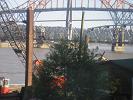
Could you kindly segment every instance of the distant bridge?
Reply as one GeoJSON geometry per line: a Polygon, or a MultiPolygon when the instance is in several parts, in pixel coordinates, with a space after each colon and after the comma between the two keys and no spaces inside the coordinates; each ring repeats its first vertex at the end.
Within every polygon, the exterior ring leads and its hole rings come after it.
{"type": "MultiPolygon", "coordinates": [[[[133,12],[133,9],[124,9],[112,8],[114,9],[110,8],[87,8],[83,7],[83,8],[78,7],[76,8],[71,8],[72,11],[108,11],[106,12],[110,11],[115,12],[113,11],[120,12],[133,12]]],[[[58,11],[66,11],[71,9],[69,8],[46,8],[40,9],[42,8],[38,8],[34,10],[36,11],[34,12],[45,12],[58,11]]],[[[13,13],[26,13],[27,9],[14,9],[10,11],[13,13]]],[[[9,11],[2,11],[0,13],[4,13],[5,12],[5,13],[9,11]]]]}
{"type": "Polygon", "coordinates": [[[14,9],[14,12],[24,12],[28,7],[28,5],[30,5],[32,5],[35,10],[35,11],[39,12],[44,11],[66,11],[67,9],[71,9],[75,11],[83,10],[90,11],[120,11],[129,12],[133,11],[132,8],[133,6],[130,0],[31,0],[28,1],[23,4],[21,4],[18,6],[11,9],[14,9]],[[30,1],[30,4],[29,3],[29,1],[30,1]]]}
{"type": "Polygon", "coordinates": [[[31,2],[31,4],[35,10],[35,12],[50,11],[65,11],[69,9],[72,9],[74,11],[83,11],[81,10],[88,11],[116,11],[131,12],[133,11],[132,7],[133,7],[132,3],[129,3],[132,1],[128,0],[124,1],[126,0],[31,0],[24,2],[26,3],[20,4],[20,5],[13,8],[11,8],[13,13],[23,13],[27,10],[29,3],[29,1],[32,1],[31,2]],[[68,4],[68,1],[72,2],[68,4]],[[68,6],[69,4],[69,8],[68,6]],[[71,4],[71,8],[70,6],[71,4]]]}
{"type": "MultiPolygon", "coordinates": [[[[19,1],[17,6],[13,5],[12,6],[14,7],[10,7],[11,11],[10,9],[11,12],[17,14],[14,16],[17,16],[18,20],[21,20],[23,15],[23,17],[26,17],[26,11],[29,5],[32,6],[35,11],[35,13],[39,13],[37,15],[42,12],[44,12],[59,11],[57,12],[63,11],[65,12],[66,10],[66,24],[69,24],[69,22],[73,20],[72,17],[72,11],[98,11],[109,12],[110,16],[111,14],[112,21],[116,24],[129,24],[127,25],[131,24],[132,21],[131,20],[133,17],[133,13],[132,15],[133,10],[133,6],[132,1],[128,0],[28,0],[22,4],[19,4],[19,1]],[[122,21],[122,22],[120,21],[121,19],[122,21]],[[21,12],[21,15],[20,14],[21,12]],[[19,19],[18,17],[19,16],[19,19]],[[21,16],[21,19],[20,17],[21,16]]],[[[0,11],[0,13],[6,13],[10,12],[7,10],[3,10],[5,11],[0,11]]],[[[6,2],[10,5],[11,5],[10,2],[6,2]]],[[[55,20],[52,21],[56,21],[56,18],[55,20]]],[[[25,19],[27,18],[22,18],[25,19]]],[[[70,25],[66,25],[68,26],[70,25]]],[[[104,21],[104,18],[103,19],[104,21]]]]}

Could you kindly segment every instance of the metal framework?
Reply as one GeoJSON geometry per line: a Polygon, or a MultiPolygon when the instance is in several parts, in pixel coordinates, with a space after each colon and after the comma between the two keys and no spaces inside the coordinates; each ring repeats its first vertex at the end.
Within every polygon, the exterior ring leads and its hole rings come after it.
{"type": "MultiPolygon", "coordinates": [[[[16,15],[12,13],[12,12],[9,7],[6,1],[5,0],[1,0],[0,3],[0,26],[3,32],[7,38],[9,42],[11,47],[12,47],[16,54],[24,65],[25,65],[26,61],[26,37],[25,38],[26,34],[26,31],[22,31],[20,28],[20,27],[22,24],[19,26],[17,22],[18,20],[25,21],[23,22],[27,23],[27,21],[23,19],[26,19],[22,17],[24,16],[23,14],[19,14],[19,17],[16,18],[16,15]],[[7,13],[2,13],[5,12],[7,13]]],[[[38,69],[37,66],[34,65],[34,70],[37,74],[38,69]]],[[[33,53],[35,59],[37,59],[36,55],[33,53]]]]}
{"type": "MultiPolygon", "coordinates": [[[[126,5],[125,4],[125,3],[129,5],[129,6],[133,6],[132,5],[129,1],[128,3],[128,0],[72,0],[73,5],[71,6],[74,8],[105,8],[104,4],[108,5],[113,4],[113,7],[116,8],[120,8],[126,5]]],[[[28,0],[24,3],[19,5],[19,6],[13,8],[18,8],[22,9],[23,7],[23,9],[27,8],[27,6],[31,5],[34,9],[43,8],[67,8],[67,4],[68,0],[28,0]]]]}
{"type": "Polygon", "coordinates": [[[133,22],[129,19],[132,19],[133,15],[133,13],[131,12],[124,12],[123,10],[120,12],[114,9],[128,9],[129,10],[133,8],[132,4],[124,0],[113,0],[115,1],[111,0],[101,0],[101,1],[106,8],[110,8],[113,10],[108,12],[110,13],[110,14],[113,20],[115,25],[128,25],[132,23],[133,22]],[[127,19],[129,20],[124,20],[127,19]]]}
{"type": "MultiPolygon", "coordinates": [[[[108,11],[110,14],[115,25],[118,26],[131,25],[133,24],[131,19],[133,18],[133,13],[132,15],[133,10],[132,7],[133,7],[132,3],[128,2],[125,0],[84,0],[60,0],[60,3],[59,0],[29,0],[22,4],[16,7],[10,9],[8,2],[5,1],[7,0],[1,0],[0,3],[0,13],[1,19],[0,17],[1,23],[2,24],[0,24],[3,31],[6,35],[10,41],[9,40],[10,44],[15,51],[18,56],[20,56],[25,59],[25,45],[23,44],[25,41],[25,33],[21,31],[18,25],[18,22],[26,22],[26,11],[28,7],[28,6],[32,6],[33,10],[35,10],[35,22],[41,12],[46,11],[67,11],[66,20],[66,25],[70,33],[72,25],[72,11],[83,11],[81,10],[88,11],[108,11]],[[20,52],[21,50],[21,54],[20,52]]],[[[106,30],[102,30],[105,32],[106,32],[106,30]]],[[[22,59],[21,61],[23,61],[22,59]]]]}
{"type": "MultiPolygon", "coordinates": [[[[11,11],[7,12],[9,13],[0,13],[0,18],[1,22],[0,20],[1,24],[0,25],[3,31],[4,34],[5,32],[6,37],[7,37],[10,44],[13,49],[22,62],[24,62],[26,58],[25,55],[26,57],[25,52],[25,45],[23,44],[24,42],[23,33],[18,26],[13,15],[11,11]]],[[[3,11],[9,10],[9,6],[7,4],[5,0],[1,0],[0,3],[0,10],[3,11]]]]}
{"type": "MultiPolygon", "coordinates": [[[[67,22],[68,20],[68,14],[70,18],[70,14],[71,14],[72,17],[72,13],[69,13],[67,12],[74,11],[105,11],[109,12],[115,24],[124,24],[128,25],[133,23],[132,22],[131,20],[133,16],[132,15],[133,10],[132,7],[133,7],[132,3],[131,3],[126,0],[93,0],[60,0],[60,2],[57,0],[30,0],[18,6],[11,9],[12,13],[15,13],[16,19],[19,19],[16,21],[21,21],[19,20],[23,18],[19,18],[22,17],[26,16],[25,13],[27,9],[28,6],[32,6],[36,13],[35,14],[35,22],[38,17],[39,13],[43,12],[56,11],[67,11],[66,20],[66,27],[69,22],[67,22]],[[22,13],[24,14],[19,14],[22,13]],[[128,20],[125,20],[126,19],[128,20]]],[[[5,13],[9,11],[7,10],[5,11],[1,11],[1,13],[5,13]]]]}
{"type": "MultiPolygon", "coordinates": [[[[98,43],[96,42],[105,43],[112,43],[114,30],[115,30],[115,25],[111,25],[107,26],[103,26],[91,28],[89,28],[86,30],[84,30],[84,35],[86,34],[90,38],[90,42],[94,42],[98,43]]],[[[61,39],[59,38],[63,38],[66,39],[67,37],[67,28],[63,27],[42,27],[45,28],[45,41],[55,41],[55,42],[59,40],[61,39]]],[[[127,28],[125,28],[125,37],[124,39],[125,43],[133,43],[133,32],[129,32],[133,30],[131,30],[127,28]]],[[[80,30],[79,28],[73,28],[72,31],[73,35],[72,33],[72,40],[76,38],[79,38],[80,30]]]]}
{"type": "MultiPolygon", "coordinates": [[[[124,11],[119,12],[115,10],[113,11],[109,11],[110,14],[112,18],[115,25],[114,31],[112,37],[113,37],[112,42],[112,49],[113,51],[118,48],[119,49],[120,47],[122,51],[124,48],[125,40],[124,42],[125,38],[124,40],[125,36],[125,29],[126,25],[131,25],[132,21],[130,19],[132,19],[133,15],[133,13],[131,12],[122,12],[124,11]],[[129,20],[125,20],[125,19],[129,19],[129,20]],[[119,25],[120,27],[117,26],[119,25]]],[[[101,0],[101,1],[106,8],[108,8],[115,9],[113,8],[122,9],[132,9],[133,5],[132,7],[132,4],[124,0],[113,0],[115,1],[111,0],[101,0]]]]}

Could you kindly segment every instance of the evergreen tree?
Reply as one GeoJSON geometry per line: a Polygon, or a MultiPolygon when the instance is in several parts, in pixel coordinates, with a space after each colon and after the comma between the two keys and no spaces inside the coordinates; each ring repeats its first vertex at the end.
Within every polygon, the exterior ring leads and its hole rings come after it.
{"type": "Polygon", "coordinates": [[[98,55],[95,49],[90,51],[84,41],[81,45],[78,41],[69,41],[61,40],[61,41],[54,45],[50,50],[50,51],[48,55],[46,60],[45,58],[44,64],[39,74],[39,78],[36,78],[35,85],[35,93],[37,97],[42,99],[43,100],[66,100],[95,100],[99,100],[105,94],[107,80],[108,82],[107,77],[108,76],[104,67],[99,64],[101,61],[99,54],[98,55]],[[63,80],[60,79],[64,76],[63,80]]]}

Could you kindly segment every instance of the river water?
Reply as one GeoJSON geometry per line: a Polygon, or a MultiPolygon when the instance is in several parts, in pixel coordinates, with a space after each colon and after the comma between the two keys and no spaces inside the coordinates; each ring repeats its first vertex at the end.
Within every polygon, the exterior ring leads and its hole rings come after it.
{"type": "MultiPolygon", "coordinates": [[[[10,83],[13,84],[24,84],[25,76],[25,66],[21,63],[19,59],[12,49],[13,48],[0,48],[0,77],[5,77],[10,79],[10,83]]],[[[43,59],[47,56],[46,55],[49,51],[49,49],[44,49],[36,48],[34,51],[36,55],[39,59],[43,59]]]]}
{"type": "MultiPolygon", "coordinates": [[[[13,84],[24,84],[25,77],[24,72],[25,74],[25,67],[20,61],[12,49],[13,48],[0,48],[0,77],[4,76],[5,77],[10,79],[10,83],[13,84]]],[[[89,48],[93,49],[91,48],[96,48],[97,45],[99,47],[99,51],[103,52],[104,50],[105,52],[105,56],[107,56],[107,58],[112,59],[116,58],[117,59],[126,57],[128,57],[124,59],[131,58],[133,58],[133,45],[127,45],[126,44],[124,53],[115,53],[111,51],[111,45],[107,44],[104,44],[92,43],[88,45],[89,47],[89,48]]],[[[44,59],[49,51],[49,49],[45,49],[37,48],[35,49],[34,50],[34,51],[36,55],[39,59],[44,59]]]]}

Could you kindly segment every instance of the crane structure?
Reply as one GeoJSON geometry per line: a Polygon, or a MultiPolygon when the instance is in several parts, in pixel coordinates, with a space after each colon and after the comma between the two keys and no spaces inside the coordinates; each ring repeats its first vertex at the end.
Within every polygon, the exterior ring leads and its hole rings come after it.
{"type": "MultiPolygon", "coordinates": [[[[24,31],[21,29],[20,28],[18,22],[18,20],[20,20],[24,22],[25,23],[21,23],[21,24],[25,24],[26,23],[27,25],[27,19],[25,19],[25,15],[21,14],[18,14],[17,16],[14,14],[12,12],[9,6],[6,1],[7,0],[0,0],[0,26],[3,32],[7,38],[11,47],[12,47],[14,51],[19,58],[22,63],[25,67],[26,61],[26,31],[24,31]]],[[[38,2],[37,3],[32,1],[33,0],[30,0],[29,3],[29,7],[33,8],[31,9],[33,10],[40,5],[43,7],[45,7],[44,0],[42,0],[38,2]]],[[[34,72],[38,73],[37,72],[38,66],[33,65],[35,66],[33,66],[34,72]]],[[[35,54],[36,53],[33,53],[34,57],[34,58],[38,60],[35,54]]]]}
{"type": "Polygon", "coordinates": [[[15,18],[12,13],[9,9],[10,9],[5,0],[1,0],[0,3],[0,10],[3,11],[9,10],[8,11],[10,12],[6,13],[0,13],[0,20],[1,24],[0,25],[3,32],[6,36],[11,46],[19,58],[20,58],[21,62],[25,62],[26,58],[25,53],[26,51],[25,46],[24,44],[25,40],[23,36],[24,33],[21,31],[15,20],[15,18]]]}

